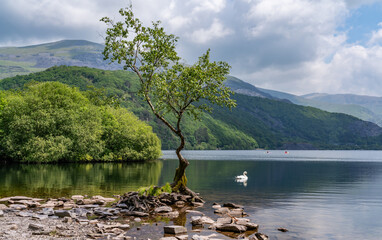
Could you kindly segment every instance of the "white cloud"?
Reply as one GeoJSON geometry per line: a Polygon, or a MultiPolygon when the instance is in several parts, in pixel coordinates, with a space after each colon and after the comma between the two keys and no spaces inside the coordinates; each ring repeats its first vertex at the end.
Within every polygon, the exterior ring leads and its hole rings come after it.
{"type": "Polygon", "coordinates": [[[202,44],[211,41],[211,40],[220,38],[225,37],[233,33],[234,31],[230,29],[224,27],[222,23],[217,19],[215,18],[212,23],[210,27],[207,29],[203,28],[195,30],[191,35],[191,38],[194,42],[202,44]]]}
{"type": "MultiPolygon", "coordinates": [[[[373,45],[377,44],[382,43],[382,28],[379,29],[374,31],[372,31],[372,34],[370,40],[368,41],[368,45],[373,45]]],[[[381,22],[377,25],[380,27],[382,27],[382,22],[381,22]]]]}
{"type": "Polygon", "coordinates": [[[194,5],[193,9],[193,13],[204,12],[211,11],[217,13],[221,11],[225,8],[226,4],[226,1],[224,0],[192,0],[189,3],[190,5],[194,5]]]}
{"type": "MultiPolygon", "coordinates": [[[[213,59],[226,61],[232,65],[232,74],[258,86],[294,93],[323,92],[346,92],[382,95],[382,91],[378,85],[382,75],[380,68],[382,61],[382,27],[370,33],[370,38],[366,46],[350,45],[346,43],[346,32],[338,32],[339,28],[355,9],[366,4],[382,2],[382,0],[235,0],[229,1],[225,0],[138,0],[132,1],[135,14],[146,24],[161,19],[167,32],[172,33],[180,37],[178,48],[182,57],[190,64],[207,49],[211,47],[213,59]]],[[[1,0],[0,5],[0,24],[2,31],[0,38],[0,45],[15,43],[36,43],[62,39],[84,39],[99,42],[103,41],[99,34],[104,34],[106,26],[98,20],[105,15],[118,20],[118,10],[129,5],[128,0],[9,0],[1,0]]]]}
{"type": "Polygon", "coordinates": [[[89,0],[78,1],[72,0],[63,1],[57,0],[13,0],[8,2],[10,9],[21,18],[33,23],[33,24],[61,26],[69,26],[75,28],[78,26],[95,26],[99,23],[96,20],[102,17],[103,12],[101,8],[96,8],[98,7],[96,2],[89,0]]]}

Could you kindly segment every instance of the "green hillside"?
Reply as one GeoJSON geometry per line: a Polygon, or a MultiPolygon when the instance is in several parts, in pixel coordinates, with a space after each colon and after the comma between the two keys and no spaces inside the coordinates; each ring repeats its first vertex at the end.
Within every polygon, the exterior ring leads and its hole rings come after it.
{"type": "Polygon", "coordinates": [[[118,64],[108,64],[108,62],[103,60],[102,52],[104,47],[103,45],[83,40],[62,40],[62,41],[23,47],[0,47],[0,79],[1,79],[18,75],[25,75],[30,73],[42,71],[50,67],[59,65],[78,66],[85,66],[103,69],[113,70],[122,69],[118,64]]]}
{"type": "Polygon", "coordinates": [[[233,97],[237,102],[238,106],[230,112],[220,108],[211,115],[216,119],[224,120],[232,124],[239,129],[251,136],[255,136],[261,148],[293,149],[291,148],[303,149],[380,149],[381,142],[380,137],[382,129],[375,124],[363,121],[351,116],[344,114],[327,112],[311,107],[305,107],[286,102],[237,94],[233,97]]]}
{"type": "MultiPolygon", "coordinates": [[[[262,148],[277,149],[291,148],[298,149],[382,149],[382,129],[373,123],[365,122],[353,117],[344,114],[330,113],[315,108],[301,106],[278,100],[235,94],[235,98],[238,106],[231,111],[216,106],[211,114],[204,114],[200,123],[188,119],[184,122],[185,136],[187,136],[187,149],[252,149],[258,146],[262,148]]],[[[83,67],[73,67],[61,66],[51,68],[42,72],[0,80],[0,89],[16,89],[20,88],[29,81],[59,81],[73,86],[77,86],[82,90],[86,90],[86,86],[104,87],[108,93],[116,96],[121,100],[121,104],[135,113],[140,119],[148,122],[161,139],[163,149],[174,149],[178,143],[177,139],[154,117],[141,99],[137,94],[138,82],[134,74],[124,71],[108,71],[83,67]]]]}

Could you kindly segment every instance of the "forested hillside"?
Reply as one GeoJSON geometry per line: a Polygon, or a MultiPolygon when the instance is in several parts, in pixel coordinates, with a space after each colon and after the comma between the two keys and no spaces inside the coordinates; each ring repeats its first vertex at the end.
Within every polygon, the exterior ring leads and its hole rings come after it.
{"type": "MultiPolygon", "coordinates": [[[[235,94],[235,98],[238,106],[231,111],[215,106],[213,112],[204,114],[201,121],[192,121],[188,119],[184,122],[185,136],[187,136],[187,149],[253,149],[257,147],[273,149],[382,149],[382,129],[375,124],[368,122],[343,114],[330,113],[310,107],[305,107],[278,100],[235,94]]],[[[80,67],[73,67],[62,66],[50,68],[42,72],[0,80],[0,89],[18,89],[30,81],[59,81],[86,90],[89,85],[99,88],[105,88],[108,94],[116,97],[121,101],[121,105],[133,111],[138,117],[151,125],[162,141],[162,149],[175,149],[178,144],[177,140],[151,113],[137,93],[138,89],[138,81],[132,73],[124,71],[110,71],[80,67]]]]}
{"type": "MultiPolygon", "coordinates": [[[[81,90],[87,90],[91,86],[105,89],[109,95],[114,96],[120,100],[122,106],[126,107],[133,112],[142,120],[146,121],[153,127],[153,131],[158,134],[161,139],[163,149],[174,149],[179,145],[178,138],[171,133],[164,124],[163,124],[153,115],[145,102],[144,103],[138,93],[139,85],[138,80],[133,73],[122,71],[109,71],[84,67],[75,67],[62,66],[58,67],[53,67],[42,72],[0,80],[0,90],[16,89],[20,89],[27,83],[31,81],[45,82],[46,81],[58,81],[73,86],[77,86],[81,90]]],[[[183,130],[187,139],[186,148],[189,149],[254,149],[258,147],[256,140],[241,131],[237,130],[227,123],[223,121],[213,119],[209,114],[204,114],[201,121],[195,121],[186,116],[184,123],[183,130]]]]}

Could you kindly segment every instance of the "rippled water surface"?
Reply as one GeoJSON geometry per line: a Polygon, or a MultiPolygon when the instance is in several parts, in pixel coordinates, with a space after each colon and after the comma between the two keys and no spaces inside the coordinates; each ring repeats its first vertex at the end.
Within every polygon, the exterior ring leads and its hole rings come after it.
{"type": "MultiPolygon", "coordinates": [[[[260,231],[275,239],[382,239],[382,152],[378,151],[258,151],[185,151],[184,155],[189,159],[191,164],[187,170],[190,188],[200,193],[207,201],[205,212],[212,214],[210,207],[212,202],[225,202],[229,201],[243,205],[252,220],[260,225],[260,231]],[[246,170],[249,178],[245,184],[233,181],[235,176],[246,170]],[[290,232],[282,233],[277,231],[277,227],[286,227],[290,232]]],[[[103,164],[28,165],[0,165],[0,196],[23,195],[46,197],[59,196],[69,196],[73,194],[99,194],[108,196],[135,189],[140,186],[171,182],[177,164],[174,151],[164,151],[163,160],[148,163],[120,164],[111,163],[103,164]]]]}

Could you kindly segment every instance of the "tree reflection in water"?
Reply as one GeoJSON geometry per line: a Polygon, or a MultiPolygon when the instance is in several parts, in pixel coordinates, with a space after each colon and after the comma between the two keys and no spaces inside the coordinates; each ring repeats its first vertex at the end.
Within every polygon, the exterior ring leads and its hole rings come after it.
{"type": "Polygon", "coordinates": [[[104,163],[82,164],[69,163],[65,164],[38,164],[0,165],[0,197],[19,195],[24,195],[34,197],[58,197],[69,196],[77,194],[87,195],[91,196],[96,195],[111,196],[114,194],[122,194],[128,191],[135,190],[141,186],[157,185],[159,180],[163,165],[163,161],[152,161],[143,163],[104,163]]]}

